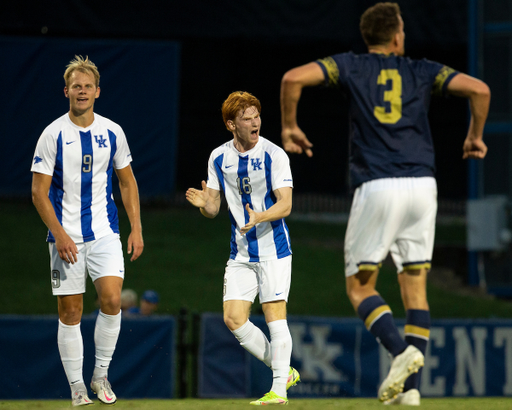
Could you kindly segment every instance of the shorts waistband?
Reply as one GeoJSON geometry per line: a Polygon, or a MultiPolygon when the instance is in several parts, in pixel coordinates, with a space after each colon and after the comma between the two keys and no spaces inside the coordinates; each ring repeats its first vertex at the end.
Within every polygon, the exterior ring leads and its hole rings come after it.
{"type": "Polygon", "coordinates": [[[384,178],[367,181],[360,186],[361,189],[368,192],[386,190],[403,190],[419,188],[424,188],[437,189],[437,184],[435,178],[431,177],[402,177],[398,178],[384,178]]]}

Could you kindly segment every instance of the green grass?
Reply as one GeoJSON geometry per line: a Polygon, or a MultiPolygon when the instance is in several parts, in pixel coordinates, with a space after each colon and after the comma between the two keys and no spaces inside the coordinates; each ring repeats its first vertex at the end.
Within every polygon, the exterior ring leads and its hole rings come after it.
{"type": "MultiPolygon", "coordinates": [[[[249,408],[249,399],[185,399],[181,400],[120,400],[115,406],[115,410],[161,410],[170,408],[183,410],[214,409],[228,409],[249,408]]],[[[422,399],[421,410],[478,410],[485,409],[500,410],[510,409],[511,398],[439,398],[431,399],[422,399]]],[[[297,410],[321,409],[326,410],[336,409],[351,410],[382,409],[382,404],[375,399],[292,399],[289,406],[297,410]]],[[[0,408],[4,409],[29,410],[49,410],[70,408],[70,401],[55,401],[0,401],[0,408]]]]}
{"type": "MultiPolygon", "coordinates": [[[[224,206],[219,216],[211,221],[194,209],[143,208],[142,215],[145,251],[136,262],[126,262],[125,288],[132,288],[140,294],[147,289],[156,289],[161,295],[160,313],[177,314],[182,306],[193,312],[220,312],[222,308],[222,285],[225,264],[229,256],[230,223],[224,206]]],[[[0,306],[0,314],[56,314],[56,299],[51,296],[48,249],[45,241],[46,229],[31,203],[11,203],[4,201],[0,205],[0,230],[4,233],[0,239],[3,258],[2,274],[0,280],[3,302],[0,306]]],[[[345,292],[343,265],[343,239],[345,227],[341,225],[298,221],[289,218],[288,222],[294,251],[292,285],[288,308],[289,314],[302,315],[346,317],[355,317],[345,292]]],[[[463,293],[432,281],[428,285],[429,301],[433,318],[457,317],[466,318],[512,317],[511,302],[463,293]]],[[[378,289],[399,318],[405,316],[400,298],[395,268],[385,263],[379,276],[378,289]]],[[[464,244],[464,226],[438,227],[436,239],[452,244],[464,244]]],[[[94,287],[89,280],[84,302],[84,314],[96,309],[94,287]]],[[[129,228],[127,217],[121,210],[121,234],[124,248],[129,228]]]]}

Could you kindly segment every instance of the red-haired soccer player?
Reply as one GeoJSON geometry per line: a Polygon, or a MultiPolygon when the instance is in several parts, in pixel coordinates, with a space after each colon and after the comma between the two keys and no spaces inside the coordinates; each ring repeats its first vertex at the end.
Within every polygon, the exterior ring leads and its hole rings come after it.
{"type": "Polygon", "coordinates": [[[223,302],[224,322],[244,348],[272,369],[274,378],[271,390],[260,399],[252,402],[253,405],[288,404],[287,390],[301,379],[298,372],[290,366],[292,340],[286,318],[286,307],[290,287],[292,254],[288,230],[284,218],[291,213],[293,181],[288,157],[284,150],[259,135],[261,124],[261,104],[257,98],[246,92],[232,92],[222,105],[223,122],[234,138],[212,151],[208,165],[208,182],[202,181],[202,190],[191,188],[186,191],[186,198],[191,204],[199,208],[201,213],[208,218],[214,218],[219,212],[221,200],[220,191],[224,191],[231,220],[231,247],[230,258],[225,269],[223,302]],[[251,306],[258,294],[270,333],[270,343],[262,331],[249,320],[251,306]]]}

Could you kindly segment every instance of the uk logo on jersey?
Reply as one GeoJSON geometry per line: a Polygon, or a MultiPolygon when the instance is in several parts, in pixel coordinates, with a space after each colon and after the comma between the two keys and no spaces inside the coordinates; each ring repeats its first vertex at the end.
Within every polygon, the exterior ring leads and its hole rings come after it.
{"type": "Polygon", "coordinates": [[[251,164],[253,167],[253,171],[260,170],[262,170],[261,166],[262,164],[260,158],[255,158],[257,159],[252,158],[254,159],[251,159],[251,164]]]}
{"type": "Polygon", "coordinates": [[[107,140],[102,137],[104,136],[101,135],[97,136],[95,135],[94,137],[97,143],[99,148],[103,148],[101,147],[107,148],[106,142],[107,140]]]}

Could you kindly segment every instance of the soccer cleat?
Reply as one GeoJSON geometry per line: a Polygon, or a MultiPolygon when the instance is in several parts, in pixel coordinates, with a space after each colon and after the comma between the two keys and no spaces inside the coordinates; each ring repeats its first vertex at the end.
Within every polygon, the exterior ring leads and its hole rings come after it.
{"type": "Polygon", "coordinates": [[[105,376],[104,378],[94,379],[91,382],[91,390],[96,394],[98,399],[103,403],[109,405],[116,403],[117,399],[116,395],[113,391],[109,382],[105,376]]]}
{"type": "Polygon", "coordinates": [[[299,381],[300,383],[300,375],[298,371],[294,368],[290,366],[290,368],[286,386],[286,390],[287,390],[291,387],[296,385],[299,381]]]}
{"type": "Polygon", "coordinates": [[[395,398],[388,400],[383,403],[386,405],[403,405],[420,406],[420,392],[416,389],[411,389],[406,392],[398,394],[395,398]]]}
{"type": "Polygon", "coordinates": [[[378,392],[378,397],[380,401],[385,401],[393,399],[400,393],[403,391],[405,381],[412,373],[416,373],[424,364],[424,356],[416,347],[409,345],[402,353],[396,356],[392,362],[388,375],[381,385],[378,392]]]}
{"type": "Polygon", "coordinates": [[[83,390],[78,390],[72,393],[72,405],[73,407],[94,404],[94,402],[88,398],[87,391],[83,390]]]}
{"type": "Polygon", "coordinates": [[[277,394],[272,391],[266,393],[263,397],[258,400],[250,402],[251,405],[288,405],[288,401],[287,399],[277,395],[277,394]]]}

